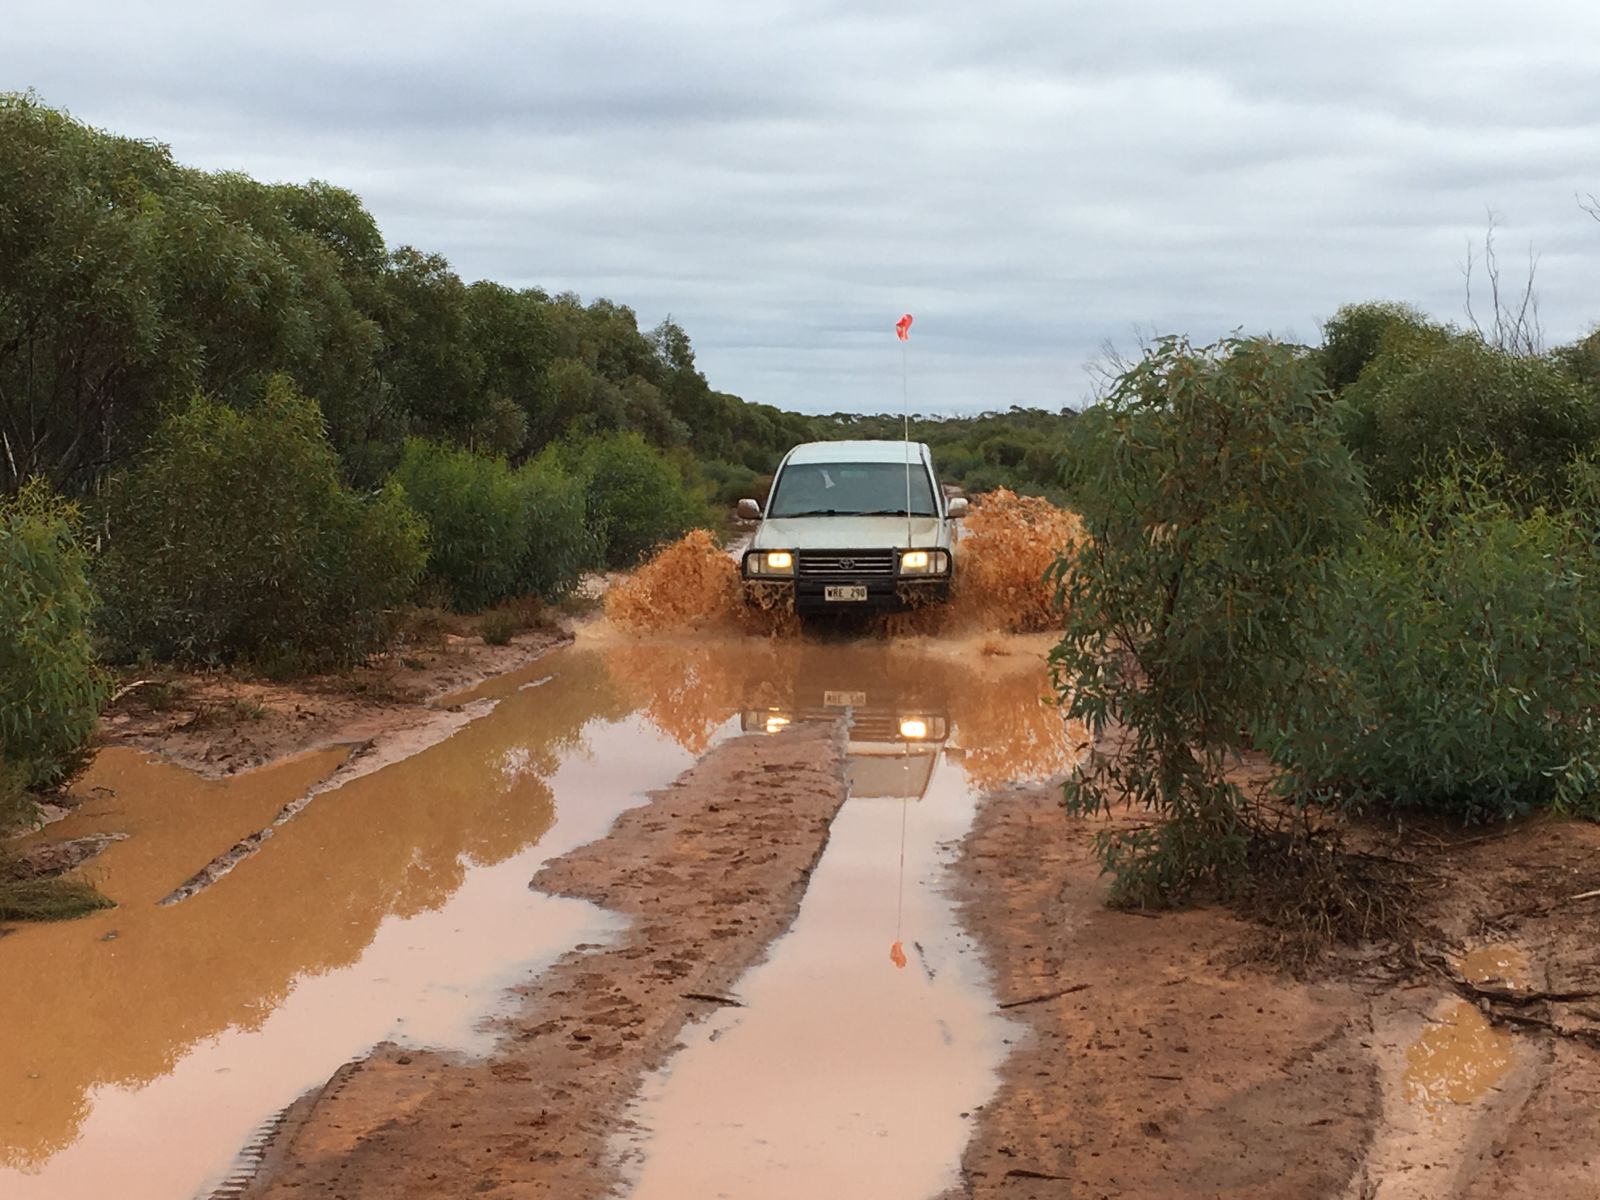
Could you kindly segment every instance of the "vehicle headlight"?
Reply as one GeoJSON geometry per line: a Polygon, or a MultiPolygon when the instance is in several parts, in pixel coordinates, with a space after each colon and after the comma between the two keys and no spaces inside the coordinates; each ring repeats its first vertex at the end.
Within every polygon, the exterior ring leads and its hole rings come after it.
{"type": "Polygon", "coordinates": [[[902,553],[900,559],[900,573],[904,575],[935,575],[944,574],[949,571],[949,554],[943,550],[909,550],[902,553]]]}
{"type": "Polygon", "coordinates": [[[928,723],[920,717],[904,717],[899,722],[899,731],[902,737],[913,740],[918,740],[926,738],[928,734],[928,723]]]}
{"type": "Polygon", "coordinates": [[[794,554],[787,550],[773,550],[762,552],[752,552],[746,556],[747,573],[753,576],[790,576],[794,574],[794,554]]]}

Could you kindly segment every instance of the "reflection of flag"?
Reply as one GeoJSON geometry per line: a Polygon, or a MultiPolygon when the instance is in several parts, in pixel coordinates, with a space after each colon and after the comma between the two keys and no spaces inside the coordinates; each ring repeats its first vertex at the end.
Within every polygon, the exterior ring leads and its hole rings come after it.
{"type": "Polygon", "coordinates": [[[907,964],[907,957],[900,941],[895,941],[891,947],[890,958],[896,967],[903,969],[907,964]]]}
{"type": "Polygon", "coordinates": [[[909,330],[913,322],[912,314],[906,313],[897,321],[895,327],[897,338],[902,341],[909,341],[909,330]]]}

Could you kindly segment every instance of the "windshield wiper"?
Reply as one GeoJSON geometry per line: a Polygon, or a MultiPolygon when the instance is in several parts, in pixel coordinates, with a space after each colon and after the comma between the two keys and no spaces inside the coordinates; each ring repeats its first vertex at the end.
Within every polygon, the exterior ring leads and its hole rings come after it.
{"type": "MultiPolygon", "coordinates": [[[[860,516],[907,516],[907,509],[903,508],[864,511],[853,514],[860,516]]],[[[929,517],[935,514],[914,510],[909,515],[916,517],[929,517]]]]}
{"type": "Polygon", "coordinates": [[[814,509],[794,512],[774,513],[768,514],[771,518],[782,519],[818,516],[857,515],[852,513],[846,513],[841,510],[831,509],[814,509]]]}

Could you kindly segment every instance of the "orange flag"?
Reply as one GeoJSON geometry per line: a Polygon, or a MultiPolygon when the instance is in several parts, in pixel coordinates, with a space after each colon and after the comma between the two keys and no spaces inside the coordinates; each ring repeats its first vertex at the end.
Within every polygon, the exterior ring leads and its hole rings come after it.
{"type": "Polygon", "coordinates": [[[904,950],[902,942],[896,940],[892,945],[889,957],[896,967],[902,969],[906,966],[908,960],[904,950]]]}
{"type": "Polygon", "coordinates": [[[909,341],[909,330],[913,322],[913,316],[906,312],[896,323],[895,328],[897,338],[902,341],[909,341]]]}

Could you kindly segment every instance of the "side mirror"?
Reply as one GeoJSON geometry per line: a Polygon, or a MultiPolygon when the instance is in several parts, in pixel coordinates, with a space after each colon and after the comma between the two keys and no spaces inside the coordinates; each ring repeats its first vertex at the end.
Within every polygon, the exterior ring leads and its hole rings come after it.
{"type": "Polygon", "coordinates": [[[954,497],[947,502],[947,516],[952,519],[965,517],[968,513],[969,503],[965,497],[954,497]]]}
{"type": "Polygon", "coordinates": [[[737,514],[741,519],[750,520],[760,520],[762,516],[762,509],[756,500],[747,498],[737,501],[737,514]]]}

